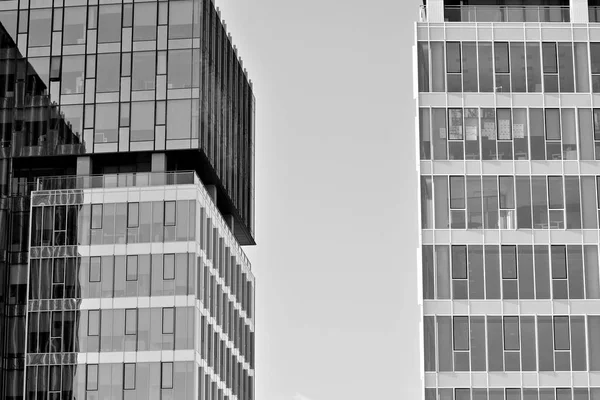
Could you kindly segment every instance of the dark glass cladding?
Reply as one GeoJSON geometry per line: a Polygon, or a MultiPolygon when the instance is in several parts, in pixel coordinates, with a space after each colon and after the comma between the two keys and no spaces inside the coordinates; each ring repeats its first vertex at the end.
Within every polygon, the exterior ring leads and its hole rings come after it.
{"type": "Polygon", "coordinates": [[[59,174],[75,170],[70,168],[75,155],[85,153],[84,148],[79,136],[73,132],[72,125],[65,116],[66,112],[47,96],[47,83],[17,49],[14,40],[0,24],[0,280],[9,284],[0,290],[0,349],[0,373],[5,378],[0,381],[0,397],[7,399],[22,399],[23,392],[26,297],[19,294],[18,285],[11,284],[26,281],[27,267],[29,205],[30,182],[38,176],[59,174]],[[42,159],[53,160],[43,164],[42,159]]]}
{"type": "Polygon", "coordinates": [[[134,4],[115,4],[84,7],[70,5],[41,8],[46,2],[31,10],[10,10],[10,6],[0,12],[0,22],[4,23],[11,37],[28,37],[21,45],[27,48],[29,61],[39,72],[39,79],[62,106],[61,111],[72,122],[73,130],[81,134],[91,167],[91,173],[149,172],[151,163],[141,163],[133,157],[143,158],[159,152],[166,156],[166,170],[195,170],[205,185],[215,185],[217,195],[216,202],[221,214],[228,216],[237,239],[241,245],[254,245],[254,113],[255,103],[252,86],[212,0],[179,0],[134,4]],[[114,158],[132,152],[138,155],[114,158]]]}
{"type": "MultiPolygon", "coordinates": [[[[179,201],[164,206],[149,202],[75,206],[37,207],[34,214],[35,234],[30,236],[30,194],[38,177],[76,175],[83,163],[88,174],[134,174],[170,171],[195,171],[205,185],[215,185],[217,208],[233,226],[239,244],[253,244],[254,177],[254,97],[251,85],[212,0],[186,0],[83,6],[61,5],[43,1],[33,8],[11,9],[14,3],[6,4],[0,12],[0,280],[0,399],[119,398],[101,389],[123,377],[128,379],[117,391],[121,394],[140,388],[136,398],[185,398],[176,388],[190,386],[178,380],[178,363],[143,367],[150,373],[121,364],[80,367],[70,351],[81,345],[76,331],[84,317],[78,309],[82,297],[119,297],[153,293],[192,293],[194,288],[225,328],[220,337],[209,322],[204,325],[202,351],[212,368],[241,398],[253,399],[253,379],[236,359],[246,360],[254,368],[254,334],[248,324],[254,292],[247,276],[235,262],[225,260],[229,254],[215,232],[199,233],[210,258],[224,250],[224,269],[219,268],[220,283],[211,269],[190,279],[191,266],[208,269],[182,254],[169,254],[145,264],[129,258],[99,259],[79,257],[74,250],[83,237],[91,244],[147,243],[151,241],[180,242],[195,239],[190,223],[195,209],[179,201]],[[148,392],[148,378],[157,371],[164,383],[160,390],[148,392]],[[79,279],[87,279],[85,290],[68,271],[83,266],[79,279]],[[79,219],[88,220],[89,226],[74,232],[79,219]],[[29,248],[31,244],[33,275],[28,275],[29,248]],[[247,353],[233,355],[229,341],[247,353]],[[154,153],[164,154],[160,161],[156,166],[154,153]],[[121,275],[117,265],[125,265],[125,275],[121,275]],[[52,273],[42,273],[41,268],[50,266],[52,273]],[[27,281],[35,282],[27,292],[27,281]],[[33,352],[25,356],[28,345],[33,352]]],[[[153,320],[162,322],[161,346],[177,348],[189,338],[176,336],[187,331],[177,325],[191,319],[169,308],[146,310],[153,320]]],[[[131,334],[137,326],[130,324],[124,309],[124,331],[105,339],[102,329],[111,325],[99,324],[99,346],[120,347],[120,336],[131,334]]],[[[121,313],[103,315],[104,310],[87,310],[85,319],[91,315],[121,328],[121,313]]],[[[198,373],[205,396],[223,393],[202,369],[198,373]]],[[[140,329],[135,345],[139,348],[156,342],[144,338],[140,329]]]]}
{"type": "MultiPolygon", "coordinates": [[[[234,229],[240,244],[254,244],[254,118],[255,108],[253,90],[235,50],[214,6],[213,1],[203,0],[202,21],[200,87],[200,149],[210,163],[221,188],[233,204],[243,225],[234,229]]],[[[202,180],[212,182],[211,178],[199,171],[202,180]]]]}

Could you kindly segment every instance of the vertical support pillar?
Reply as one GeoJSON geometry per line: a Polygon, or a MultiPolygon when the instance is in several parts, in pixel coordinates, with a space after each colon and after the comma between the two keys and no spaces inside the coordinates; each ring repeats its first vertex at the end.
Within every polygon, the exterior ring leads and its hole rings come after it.
{"type": "Polygon", "coordinates": [[[92,161],[90,156],[81,156],[77,158],[76,169],[76,175],[79,176],[87,176],[92,175],[92,161]]]}
{"type": "Polygon", "coordinates": [[[165,153],[153,153],[151,157],[151,171],[154,172],[166,172],[167,168],[167,164],[166,155],[165,153]]]}
{"type": "Polygon", "coordinates": [[[426,9],[427,15],[427,22],[439,23],[444,22],[444,0],[427,0],[427,5],[426,9]]]}
{"type": "Polygon", "coordinates": [[[572,23],[589,23],[589,17],[588,0],[570,0],[570,17],[572,23]]]}

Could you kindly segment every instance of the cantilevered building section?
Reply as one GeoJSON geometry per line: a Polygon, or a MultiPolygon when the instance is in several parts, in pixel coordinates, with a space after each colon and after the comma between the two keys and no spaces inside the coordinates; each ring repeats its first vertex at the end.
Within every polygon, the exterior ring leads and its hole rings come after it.
{"type": "Polygon", "coordinates": [[[418,139],[421,223],[422,328],[424,399],[431,400],[600,400],[600,280],[599,275],[600,137],[600,3],[583,0],[523,1],[453,1],[429,0],[421,8],[416,30],[415,64],[417,68],[418,139]]]}
{"type": "Polygon", "coordinates": [[[76,399],[151,399],[254,400],[254,275],[241,246],[254,244],[254,100],[251,83],[212,0],[85,2],[74,0],[0,1],[0,398],[57,400],[76,399]]]}

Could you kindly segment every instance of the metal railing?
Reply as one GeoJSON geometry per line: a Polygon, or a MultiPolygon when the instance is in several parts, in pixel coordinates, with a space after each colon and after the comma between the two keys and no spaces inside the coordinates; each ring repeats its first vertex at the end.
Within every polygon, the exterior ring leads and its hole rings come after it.
{"type": "MultiPolygon", "coordinates": [[[[448,6],[444,7],[444,20],[447,22],[515,22],[519,23],[528,22],[570,22],[570,10],[569,6],[530,6],[508,5],[478,5],[476,6],[448,6]]],[[[427,8],[423,6],[420,10],[420,22],[427,22],[427,8]]],[[[592,11],[590,8],[590,16],[592,11]]],[[[600,11],[598,15],[600,18],[600,11]]]]}
{"type": "Polygon", "coordinates": [[[37,179],[37,190],[87,189],[104,188],[167,186],[173,185],[192,184],[196,183],[196,176],[194,171],[186,171],[184,172],[151,172],[127,173],[96,175],[80,176],[63,176],[41,177],[37,179]]]}
{"type": "Polygon", "coordinates": [[[53,191],[81,189],[120,188],[183,185],[194,185],[200,189],[200,193],[206,208],[206,214],[221,231],[228,246],[234,250],[241,257],[244,268],[253,276],[250,263],[244,251],[237,241],[231,228],[226,222],[201,180],[194,171],[184,171],[180,172],[147,172],[78,176],[61,176],[41,177],[37,178],[34,190],[39,191],[53,191]]]}

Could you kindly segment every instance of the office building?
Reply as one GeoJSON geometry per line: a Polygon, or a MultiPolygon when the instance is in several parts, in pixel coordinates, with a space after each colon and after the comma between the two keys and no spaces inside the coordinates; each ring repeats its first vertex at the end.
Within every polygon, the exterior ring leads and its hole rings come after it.
{"type": "Polygon", "coordinates": [[[600,154],[600,2],[590,0],[464,1],[429,0],[421,7],[420,20],[416,25],[415,86],[418,108],[417,126],[420,187],[420,262],[424,399],[432,400],[600,400],[600,280],[599,276],[600,154]]]}
{"type": "Polygon", "coordinates": [[[254,277],[241,245],[254,245],[254,98],[251,83],[213,0],[90,1],[80,0],[12,0],[0,2],[0,362],[0,398],[47,400],[86,399],[153,399],[254,400],[254,277]]]}

